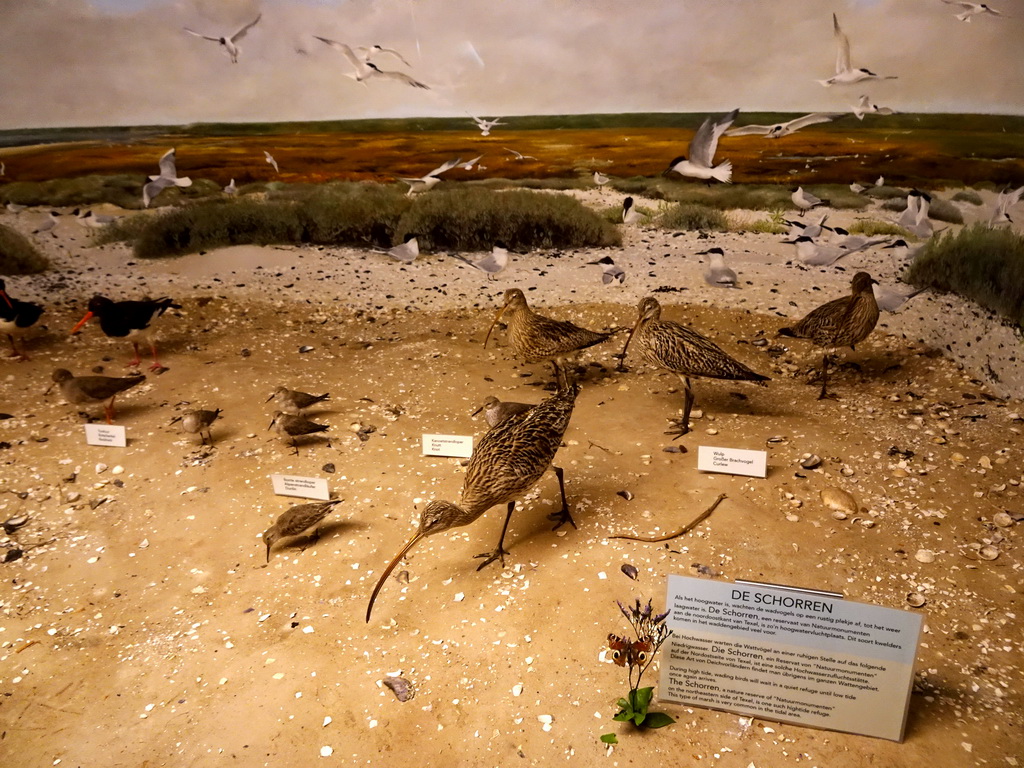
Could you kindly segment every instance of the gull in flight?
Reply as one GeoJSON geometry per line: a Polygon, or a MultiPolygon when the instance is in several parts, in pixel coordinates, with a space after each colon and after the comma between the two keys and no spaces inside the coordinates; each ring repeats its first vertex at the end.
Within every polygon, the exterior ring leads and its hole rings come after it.
{"type": "Polygon", "coordinates": [[[1021,198],[1024,193],[1024,185],[1016,189],[1006,189],[1000,192],[997,198],[995,209],[989,223],[993,227],[1002,224],[1013,223],[1013,219],[1009,216],[1009,210],[1020,202],[1021,198]]]}
{"type": "Polygon", "coordinates": [[[769,138],[779,138],[793,133],[808,126],[816,124],[830,122],[844,116],[847,113],[828,113],[820,112],[805,115],[787,122],[773,125],[747,125],[729,129],[724,132],[724,136],[763,135],[769,138]]]}
{"type": "Polygon", "coordinates": [[[390,48],[386,48],[378,44],[370,46],[360,46],[356,49],[362,54],[362,62],[368,62],[378,55],[383,54],[388,54],[394,56],[406,66],[411,67],[409,63],[397,50],[390,48]]]}
{"type": "Polygon", "coordinates": [[[404,238],[402,243],[389,249],[373,248],[375,252],[386,254],[397,261],[408,264],[413,262],[419,254],[419,249],[417,236],[412,233],[407,233],[404,238]]]}
{"type": "Polygon", "coordinates": [[[960,2],[959,0],[943,0],[945,4],[957,5],[965,10],[961,13],[955,14],[955,18],[963,22],[971,22],[972,17],[976,15],[987,14],[998,16],[1002,16],[1003,14],[983,3],[960,2]]]}
{"type": "Polygon", "coordinates": [[[460,165],[462,161],[460,157],[456,159],[448,161],[421,177],[417,178],[410,178],[400,177],[399,180],[404,182],[410,186],[406,196],[412,196],[419,193],[426,192],[441,181],[440,175],[460,165]]]}
{"type": "Polygon", "coordinates": [[[260,21],[262,14],[260,14],[251,22],[240,29],[229,37],[215,37],[202,34],[185,27],[184,31],[194,36],[218,43],[224,47],[232,62],[237,63],[240,50],[235,44],[246,35],[248,31],[260,21]]]}
{"type": "Polygon", "coordinates": [[[507,152],[511,153],[513,159],[518,161],[528,159],[537,160],[535,156],[524,155],[517,151],[507,148],[503,148],[507,152]]]}
{"type": "Polygon", "coordinates": [[[838,43],[838,49],[836,63],[836,74],[828,79],[816,81],[826,87],[834,85],[848,85],[868,80],[896,79],[896,76],[880,76],[865,68],[852,69],[850,62],[850,45],[848,37],[841,30],[836,14],[833,13],[834,36],[838,43]]]}
{"type": "Polygon", "coordinates": [[[623,285],[627,274],[621,267],[617,266],[609,256],[606,256],[601,259],[587,263],[593,265],[598,265],[602,267],[602,281],[605,286],[615,283],[623,285]]]}
{"type": "Polygon", "coordinates": [[[17,214],[26,209],[28,206],[8,201],[5,206],[8,211],[14,214],[17,214]]]}
{"type": "Polygon", "coordinates": [[[829,205],[830,201],[821,199],[810,193],[803,190],[802,187],[798,187],[792,193],[791,198],[794,204],[801,211],[801,215],[806,211],[819,205],[829,205]]]}
{"type": "Polygon", "coordinates": [[[505,125],[505,123],[500,122],[500,118],[497,117],[492,120],[483,119],[470,115],[470,117],[480,130],[482,136],[489,136],[491,129],[498,125],[505,125]]]}
{"type": "Polygon", "coordinates": [[[482,159],[482,154],[464,163],[460,162],[457,167],[464,170],[470,171],[477,167],[482,170],[484,166],[478,166],[479,161],[482,159]]]}
{"type": "Polygon", "coordinates": [[[697,255],[708,255],[710,259],[710,264],[704,275],[705,282],[712,286],[730,288],[737,288],[737,275],[726,263],[723,249],[719,247],[714,247],[705,251],[697,252],[697,255]]]}
{"type": "Polygon", "coordinates": [[[889,115],[896,114],[896,111],[887,107],[881,107],[873,103],[867,95],[861,95],[858,105],[850,107],[852,111],[858,120],[863,120],[865,114],[889,115]]]}
{"type": "Polygon", "coordinates": [[[735,109],[729,113],[715,120],[710,117],[706,118],[693,136],[688,149],[689,159],[685,156],[680,156],[672,160],[663,175],[673,172],[683,175],[710,181],[714,179],[724,183],[731,183],[732,167],[731,161],[725,160],[717,166],[712,165],[719,139],[732,123],[740,111],[735,109]]]}
{"type": "Polygon", "coordinates": [[[152,175],[148,177],[150,181],[143,186],[143,199],[144,207],[148,207],[151,201],[166,188],[171,186],[188,187],[192,185],[192,180],[188,177],[178,177],[176,170],[175,149],[171,148],[159,160],[160,175],[152,175]]]}
{"type": "Polygon", "coordinates": [[[278,164],[276,160],[269,152],[264,150],[265,161],[274,168],[275,172],[279,173],[279,168],[278,164]]]}
{"type": "Polygon", "coordinates": [[[493,276],[503,271],[508,266],[508,252],[503,243],[499,242],[492,247],[491,252],[475,260],[467,258],[458,254],[449,254],[454,257],[475,268],[486,273],[489,279],[493,279],[493,276]]]}
{"type": "Polygon", "coordinates": [[[410,86],[423,89],[430,89],[427,85],[401,72],[381,69],[367,59],[356,54],[350,46],[344,43],[318,36],[313,36],[317,39],[341,52],[355,69],[354,73],[344,73],[357,82],[363,83],[372,78],[380,78],[391,79],[410,86]]]}

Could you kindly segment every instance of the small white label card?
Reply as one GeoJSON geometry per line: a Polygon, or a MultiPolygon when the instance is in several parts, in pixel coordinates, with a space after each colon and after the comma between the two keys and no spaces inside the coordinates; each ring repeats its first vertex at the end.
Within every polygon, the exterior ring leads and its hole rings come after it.
{"type": "Polygon", "coordinates": [[[126,430],[125,426],[114,425],[84,424],[87,445],[93,445],[111,447],[126,447],[127,443],[126,430]]]}
{"type": "Polygon", "coordinates": [[[466,458],[472,456],[473,446],[473,436],[444,435],[436,434],[422,434],[422,450],[424,455],[466,458]]]}
{"type": "Polygon", "coordinates": [[[275,494],[320,500],[329,500],[329,491],[326,479],[312,477],[272,474],[271,477],[273,488],[275,494]]]}
{"type": "Polygon", "coordinates": [[[766,451],[706,446],[700,445],[698,449],[698,471],[724,473],[765,478],[767,470],[767,455],[766,451]]]}
{"type": "Polygon", "coordinates": [[[668,576],[667,626],[673,631],[662,651],[659,695],[661,699],[767,719],[900,741],[903,737],[914,677],[913,670],[923,618],[920,613],[845,600],[833,593],[749,582],[730,583],[672,575],[668,576]]]}

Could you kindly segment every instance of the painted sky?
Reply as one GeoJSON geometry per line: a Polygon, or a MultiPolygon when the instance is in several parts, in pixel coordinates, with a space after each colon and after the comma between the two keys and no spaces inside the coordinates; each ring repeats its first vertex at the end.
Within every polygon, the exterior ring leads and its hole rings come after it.
{"type": "Polygon", "coordinates": [[[980,16],[965,24],[953,18],[959,7],[936,0],[641,0],[132,0],[0,0],[0,128],[389,117],[669,111],[673,112],[846,110],[865,92],[877,103],[908,112],[970,112],[1024,114],[1024,0],[993,0],[1005,17],[980,16]],[[400,50],[413,66],[408,69],[387,56],[375,60],[384,68],[399,68],[432,87],[425,92],[392,82],[357,83],[343,75],[349,66],[342,55],[314,38],[314,34],[356,45],[380,44],[400,50]],[[834,74],[833,10],[852,44],[852,65],[899,79],[825,89],[815,81],[834,74]],[[239,63],[235,65],[218,45],[184,33],[185,26],[210,35],[230,34],[262,13],[262,19],[240,43],[239,63]]]}

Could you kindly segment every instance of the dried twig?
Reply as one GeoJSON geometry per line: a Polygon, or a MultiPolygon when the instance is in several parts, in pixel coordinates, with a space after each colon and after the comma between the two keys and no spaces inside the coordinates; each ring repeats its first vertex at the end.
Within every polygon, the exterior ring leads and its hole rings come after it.
{"type": "Polygon", "coordinates": [[[726,498],[726,494],[722,493],[708,509],[688,524],[676,532],[658,537],[642,537],[627,535],[615,535],[607,537],[610,539],[622,539],[647,542],[662,542],[670,540],[686,534],[710,516],[721,502],[726,498]]]}

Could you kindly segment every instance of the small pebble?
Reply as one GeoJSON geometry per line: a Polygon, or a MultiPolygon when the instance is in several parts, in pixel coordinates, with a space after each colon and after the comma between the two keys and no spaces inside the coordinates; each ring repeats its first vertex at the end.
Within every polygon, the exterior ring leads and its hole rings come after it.
{"type": "Polygon", "coordinates": [[[915,558],[918,562],[925,563],[933,563],[936,557],[933,551],[925,549],[919,549],[915,554],[915,558]]]}

